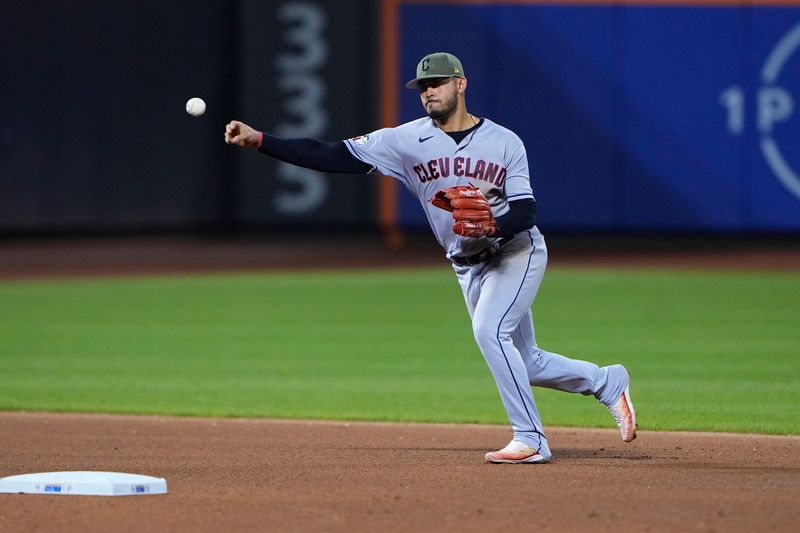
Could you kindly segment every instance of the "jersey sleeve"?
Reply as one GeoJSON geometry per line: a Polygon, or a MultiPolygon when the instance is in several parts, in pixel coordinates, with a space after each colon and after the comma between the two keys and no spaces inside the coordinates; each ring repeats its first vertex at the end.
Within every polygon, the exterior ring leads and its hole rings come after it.
{"type": "Polygon", "coordinates": [[[373,167],[371,171],[376,171],[404,181],[402,157],[399,148],[398,134],[395,128],[384,128],[365,135],[344,140],[346,147],[359,160],[373,167]]]}
{"type": "Polygon", "coordinates": [[[512,202],[524,199],[534,199],[531,185],[527,155],[524,145],[518,137],[514,136],[515,142],[511,145],[509,153],[509,158],[507,166],[507,175],[504,186],[507,201],[512,202]]]}

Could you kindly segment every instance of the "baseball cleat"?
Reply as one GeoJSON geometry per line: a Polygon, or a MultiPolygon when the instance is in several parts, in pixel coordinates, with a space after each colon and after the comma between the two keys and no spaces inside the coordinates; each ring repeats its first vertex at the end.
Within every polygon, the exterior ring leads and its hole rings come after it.
{"type": "Polygon", "coordinates": [[[620,430],[621,435],[623,442],[630,442],[636,438],[636,432],[638,428],[636,421],[636,413],[631,398],[628,383],[618,400],[608,407],[616,422],[620,430]]]}
{"type": "Polygon", "coordinates": [[[521,442],[512,440],[506,447],[500,450],[492,452],[488,452],[485,456],[486,460],[492,463],[508,463],[512,464],[521,463],[545,463],[549,460],[536,450],[528,445],[521,442]]]}

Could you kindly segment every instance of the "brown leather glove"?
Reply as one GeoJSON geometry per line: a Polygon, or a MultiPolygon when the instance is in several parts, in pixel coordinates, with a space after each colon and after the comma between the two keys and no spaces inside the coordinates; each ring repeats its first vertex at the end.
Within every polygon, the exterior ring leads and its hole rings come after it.
{"type": "Polygon", "coordinates": [[[497,227],[488,201],[478,188],[471,186],[455,186],[437,192],[431,200],[432,204],[440,208],[451,212],[454,220],[453,231],[459,235],[476,238],[496,235],[497,227]]]}

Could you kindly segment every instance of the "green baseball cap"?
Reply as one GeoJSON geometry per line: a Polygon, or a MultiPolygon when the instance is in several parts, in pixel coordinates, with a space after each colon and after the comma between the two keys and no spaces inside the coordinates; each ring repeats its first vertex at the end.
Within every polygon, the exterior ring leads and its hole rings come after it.
{"type": "Polygon", "coordinates": [[[416,71],[416,77],[407,83],[405,87],[411,89],[417,89],[419,80],[434,78],[464,77],[464,72],[460,60],[452,54],[444,52],[437,52],[426,55],[418,64],[416,71]]]}

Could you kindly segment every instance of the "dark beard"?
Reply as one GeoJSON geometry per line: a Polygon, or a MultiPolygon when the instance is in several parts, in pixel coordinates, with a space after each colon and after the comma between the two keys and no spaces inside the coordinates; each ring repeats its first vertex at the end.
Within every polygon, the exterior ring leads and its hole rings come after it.
{"type": "Polygon", "coordinates": [[[442,122],[447,122],[447,120],[454,112],[456,108],[456,100],[454,97],[449,103],[450,105],[446,106],[439,110],[433,110],[428,113],[428,115],[431,119],[436,120],[442,122]]]}

